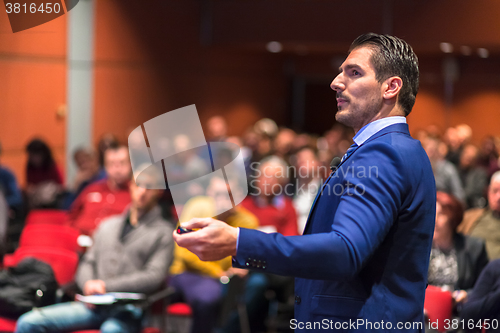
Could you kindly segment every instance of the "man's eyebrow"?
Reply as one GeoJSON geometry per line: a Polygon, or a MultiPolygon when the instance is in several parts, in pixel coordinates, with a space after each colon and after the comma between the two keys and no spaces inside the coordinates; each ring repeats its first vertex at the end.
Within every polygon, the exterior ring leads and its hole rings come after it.
{"type": "MultiPolygon", "coordinates": [[[[349,65],[345,65],[345,70],[353,69],[354,68],[359,69],[360,67],[358,65],[354,64],[347,64],[349,65]]],[[[339,72],[342,72],[343,71],[342,67],[343,66],[339,67],[339,72]]]]}

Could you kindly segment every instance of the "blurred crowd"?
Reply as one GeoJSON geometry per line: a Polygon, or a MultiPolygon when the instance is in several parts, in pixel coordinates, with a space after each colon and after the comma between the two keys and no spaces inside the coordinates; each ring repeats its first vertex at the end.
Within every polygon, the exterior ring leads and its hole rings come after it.
{"type": "MultiPolygon", "coordinates": [[[[321,136],[297,132],[289,128],[279,126],[271,119],[261,119],[239,136],[228,136],[228,125],[222,116],[213,116],[204,126],[207,142],[227,142],[237,147],[221,153],[226,162],[241,153],[246,171],[249,196],[233,208],[226,196],[230,186],[223,178],[213,178],[207,182],[206,196],[195,196],[196,188],[190,188],[183,205],[176,203],[168,189],[160,194],[154,204],[159,206],[162,218],[173,226],[195,217],[215,217],[237,227],[255,228],[265,232],[278,232],[284,235],[298,235],[304,232],[310,208],[323,183],[352,143],[353,131],[338,123],[321,136]]],[[[489,288],[480,276],[489,261],[500,258],[500,138],[489,135],[484,136],[478,146],[472,142],[473,132],[467,124],[461,124],[441,132],[435,125],[415,131],[414,135],[422,144],[430,159],[437,186],[437,206],[436,227],[430,260],[429,283],[449,291],[453,295],[456,316],[465,315],[470,318],[488,313],[500,319],[500,308],[489,309],[484,298],[489,288]]],[[[133,180],[128,147],[119,142],[113,134],[107,134],[100,139],[96,147],[82,147],[76,150],[72,157],[77,169],[76,176],[65,186],[64,178],[47,143],[38,137],[27,144],[26,187],[21,190],[12,172],[0,164],[0,236],[8,246],[1,251],[13,252],[26,216],[32,210],[55,209],[68,211],[68,225],[91,238],[102,221],[128,210],[133,200],[129,187],[133,180]]],[[[278,304],[293,306],[293,279],[274,275],[232,268],[230,258],[219,262],[205,263],[184,249],[176,247],[167,283],[176,288],[175,300],[188,303],[193,311],[192,332],[240,332],[246,324],[250,332],[263,332],[273,325],[278,328],[282,307],[272,306],[278,304]],[[241,305],[246,310],[244,319],[240,310],[241,305]]],[[[178,158],[169,174],[176,174],[177,182],[207,174],[200,151],[190,151],[178,158]]],[[[284,322],[288,323],[293,314],[288,307],[284,322]]],[[[179,151],[185,142],[178,138],[179,151]]]]}

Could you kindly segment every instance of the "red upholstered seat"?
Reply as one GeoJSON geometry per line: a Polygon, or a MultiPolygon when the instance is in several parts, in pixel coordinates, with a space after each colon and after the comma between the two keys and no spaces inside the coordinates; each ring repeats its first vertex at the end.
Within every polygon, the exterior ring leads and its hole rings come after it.
{"type": "Polygon", "coordinates": [[[82,248],[78,244],[77,240],[80,235],[79,231],[71,227],[63,225],[39,224],[34,224],[32,225],[27,225],[22,232],[19,243],[19,247],[36,246],[63,248],[75,252],[81,252],[82,248]]]}
{"type": "Polygon", "coordinates": [[[14,332],[15,330],[16,324],[16,320],[14,320],[3,318],[0,317],[0,332],[14,332]]]}
{"type": "Polygon", "coordinates": [[[68,223],[68,217],[66,212],[62,210],[44,209],[38,210],[32,210],[28,215],[25,222],[25,225],[40,224],[52,224],[63,225],[68,223]]]}
{"type": "Polygon", "coordinates": [[[192,310],[190,306],[188,304],[184,303],[174,303],[170,305],[168,305],[166,310],[167,314],[177,316],[192,316],[192,310]]]}
{"type": "Polygon", "coordinates": [[[22,247],[17,249],[15,253],[8,257],[4,257],[4,265],[8,267],[14,266],[23,259],[29,257],[33,257],[45,262],[51,266],[54,272],[57,281],[59,285],[63,285],[72,281],[78,264],[78,256],[75,252],[60,248],[44,247],[22,247]]]}

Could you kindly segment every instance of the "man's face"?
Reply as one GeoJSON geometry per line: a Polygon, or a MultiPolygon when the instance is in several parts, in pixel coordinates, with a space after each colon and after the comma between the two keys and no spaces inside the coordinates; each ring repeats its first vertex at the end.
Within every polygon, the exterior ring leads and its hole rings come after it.
{"type": "Polygon", "coordinates": [[[263,165],[261,169],[261,173],[258,179],[258,187],[261,193],[265,196],[272,196],[281,192],[281,182],[283,181],[282,177],[286,171],[280,165],[275,163],[270,162],[263,165]]]}
{"type": "Polygon", "coordinates": [[[500,213],[500,181],[496,181],[492,182],[489,187],[488,194],[488,200],[490,208],[494,211],[500,213]]]}
{"type": "Polygon", "coordinates": [[[131,173],[131,167],[127,148],[123,147],[118,149],[110,149],[106,150],[105,155],[105,168],[109,179],[114,182],[119,186],[126,184],[129,181],[131,173]]]}
{"type": "Polygon", "coordinates": [[[318,161],[315,155],[312,151],[308,149],[304,149],[296,154],[297,162],[298,176],[301,178],[312,178],[313,174],[314,175],[318,176],[319,170],[315,170],[318,166],[318,161]]]}
{"type": "Polygon", "coordinates": [[[141,181],[137,184],[132,180],[130,183],[130,190],[132,205],[136,208],[140,210],[148,210],[153,207],[156,203],[162,192],[162,190],[154,189],[146,189],[149,188],[154,187],[155,183],[153,177],[146,175],[141,175],[141,181]]]}
{"type": "Polygon", "coordinates": [[[460,166],[465,169],[466,169],[474,165],[476,161],[478,152],[476,148],[473,146],[469,145],[465,147],[460,156],[460,166]]]}
{"type": "Polygon", "coordinates": [[[382,91],[382,84],[377,81],[376,77],[376,73],[371,61],[372,49],[368,47],[358,47],[351,52],[340,68],[340,73],[332,82],[330,86],[337,94],[337,101],[338,111],[336,114],[336,120],[341,123],[352,128],[357,131],[373,119],[381,109],[383,104],[382,91]]]}

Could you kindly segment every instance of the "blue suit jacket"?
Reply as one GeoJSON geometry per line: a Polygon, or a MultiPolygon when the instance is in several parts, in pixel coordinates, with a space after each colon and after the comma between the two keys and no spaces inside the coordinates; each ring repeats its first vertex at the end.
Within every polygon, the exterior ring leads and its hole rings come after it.
{"type": "Polygon", "coordinates": [[[295,288],[296,294],[295,321],[290,324],[296,331],[321,332],[332,330],[343,332],[423,332],[423,305],[435,217],[436,193],[433,173],[427,156],[418,141],[411,138],[407,124],[395,124],[387,127],[372,136],[354,151],[325,182],[322,193],[318,195],[311,209],[304,235],[287,237],[277,234],[265,234],[255,230],[241,229],[237,254],[232,265],[278,274],[296,276],[295,288]],[[400,323],[412,328],[399,327],[400,323]]]}

